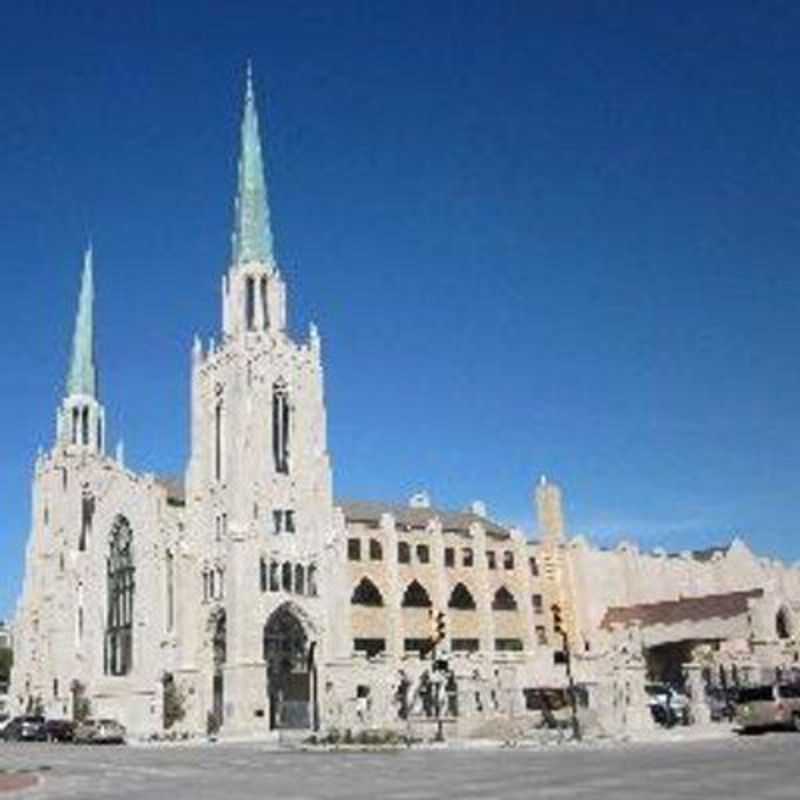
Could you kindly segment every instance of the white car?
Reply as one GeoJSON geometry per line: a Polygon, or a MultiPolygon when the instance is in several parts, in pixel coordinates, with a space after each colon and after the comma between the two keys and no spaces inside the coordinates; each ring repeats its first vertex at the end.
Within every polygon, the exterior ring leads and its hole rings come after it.
{"type": "Polygon", "coordinates": [[[649,684],[644,687],[648,697],[648,705],[655,722],[667,726],[678,724],[689,724],[689,701],[687,697],[675,688],[666,684],[649,684]]]}

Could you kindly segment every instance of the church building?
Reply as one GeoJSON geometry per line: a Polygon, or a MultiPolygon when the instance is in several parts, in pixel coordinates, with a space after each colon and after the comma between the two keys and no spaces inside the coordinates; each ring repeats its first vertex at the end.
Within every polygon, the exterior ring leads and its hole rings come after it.
{"type": "Polygon", "coordinates": [[[448,701],[439,711],[466,732],[491,718],[525,714],[535,689],[564,687],[572,677],[588,688],[599,713],[628,725],[637,715],[623,710],[637,702],[647,671],[680,675],[686,663],[715,671],[729,661],[786,668],[798,658],[794,620],[800,608],[800,571],[754,557],[740,541],[719,553],[640,555],[633,545],[602,552],[581,538],[567,538],[560,488],[543,478],[534,489],[539,541],[493,520],[479,501],[461,510],[438,510],[423,491],[404,504],[335,500],[327,434],[322,339],[314,324],[302,340],[289,335],[286,285],[274,249],[255,93],[247,70],[230,263],[220,282],[221,332],[205,346],[196,338],[191,357],[190,458],[181,480],[129,470],[121,452],[108,453],[105,411],[98,388],[94,320],[94,252],[86,249],[71,360],[51,447],[36,459],[32,496],[32,521],[22,591],[14,625],[15,661],[9,695],[18,710],[40,708],[50,717],[70,717],[87,706],[93,716],[117,718],[132,736],[148,737],[173,724],[188,734],[259,735],[282,729],[317,730],[396,726],[429,712],[430,686],[448,701]]]}
{"type": "Polygon", "coordinates": [[[191,453],[183,482],[130,471],[120,453],[110,455],[94,351],[94,253],[86,250],[67,390],[56,415],[56,442],[36,462],[24,584],[16,622],[17,646],[12,693],[22,708],[39,703],[50,716],[71,716],[78,698],[87,700],[94,715],[116,717],[134,734],[146,735],[163,729],[164,691],[179,691],[184,710],[183,727],[196,732],[220,725],[223,732],[240,734],[288,727],[313,729],[346,722],[359,709],[377,723],[398,718],[397,686],[431,672],[433,653],[448,656],[451,671],[473,685],[472,697],[543,680],[552,680],[554,639],[545,601],[546,581],[534,548],[519,532],[490,521],[480,503],[464,512],[438,511],[422,492],[406,506],[369,502],[335,502],[328,448],[321,338],[314,325],[299,342],[288,333],[285,283],[275,257],[253,81],[248,71],[243,114],[231,262],[221,281],[222,333],[205,347],[196,338],[191,355],[191,453]]]}

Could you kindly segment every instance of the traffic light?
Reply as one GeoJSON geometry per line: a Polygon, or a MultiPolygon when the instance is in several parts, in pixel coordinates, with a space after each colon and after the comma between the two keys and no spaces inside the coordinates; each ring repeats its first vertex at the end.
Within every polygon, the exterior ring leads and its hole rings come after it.
{"type": "Polygon", "coordinates": [[[429,615],[431,636],[431,640],[435,646],[445,638],[446,632],[446,622],[445,613],[441,611],[435,613],[433,609],[429,609],[429,615]]]}
{"type": "Polygon", "coordinates": [[[553,623],[554,631],[559,634],[563,633],[563,623],[560,606],[557,604],[553,604],[551,607],[553,618],[553,623]]]}
{"type": "Polygon", "coordinates": [[[437,642],[441,642],[446,637],[446,621],[444,612],[441,611],[436,614],[435,621],[435,638],[437,642]]]}

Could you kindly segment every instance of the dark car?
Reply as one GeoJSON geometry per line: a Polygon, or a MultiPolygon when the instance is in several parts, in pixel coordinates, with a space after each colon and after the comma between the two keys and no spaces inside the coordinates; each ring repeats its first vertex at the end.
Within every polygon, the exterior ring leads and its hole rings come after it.
{"type": "Polygon", "coordinates": [[[33,715],[17,716],[9,722],[2,731],[2,738],[6,741],[44,741],[46,737],[44,731],[44,726],[45,722],[44,717],[33,715]]]}
{"type": "Polygon", "coordinates": [[[733,721],[735,713],[735,705],[739,690],[732,688],[713,687],[706,690],[706,701],[709,709],[712,722],[733,721]]]}
{"type": "Polygon", "coordinates": [[[73,741],[75,729],[75,725],[72,721],[64,719],[52,719],[46,721],[44,725],[44,733],[47,740],[53,742],[68,742],[73,741]]]}

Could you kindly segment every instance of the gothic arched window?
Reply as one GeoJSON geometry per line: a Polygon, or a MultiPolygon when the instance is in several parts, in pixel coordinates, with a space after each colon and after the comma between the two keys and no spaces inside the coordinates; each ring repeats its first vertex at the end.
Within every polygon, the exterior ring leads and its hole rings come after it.
{"type": "Polygon", "coordinates": [[[413,607],[430,608],[432,604],[430,597],[427,591],[418,581],[414,580],[407,587],[403,596],[402,603],[402,607],[413,607]]]}
{"type": "Polygon", "coordinates": [[[221,401],[215,405],[214,430],[214,477],[217,482],[222,481],[223,457],[223,406],[221,401]]]}
{"type": "Polygon", "coordinates": [[[133,638],[134,574],[135,570],[133,560],[132,531],[128,520],[121,515],[116,517],[110,535],[110,545],[107,563],[107,622],[106,627],[104,669],[106,674],[115,675],[126,675],[132,670],[133,638]]]}
{"type": "Polygon", "coordinates": [[[79,551],[86,551],[88,540],[91,534],[93,518],[95,509],[95,501],[93,496],[89,491],[84,491],[82,495],[81,529],[79,537],[78,548],[79,551]]]}
{"type": "Polygon", "coordinates": [[[375,584],[369,578],[364,577],[355,588],[351,597],[351,603],[355,605],[376,606],[374,607],[383,606],[383,599],[381,593],[375,584]]]}
{"type": "Polygon", "coordinates": [[[477,606],[471,593],[463,583],[458,583],[452,590],[448,604],[450,608],[462,610],[474,610],[477,606]]]}
{"type": "Polygon", "coordinates": [[[262,556],[259,563],[260,586],[260,590],[262,593],[268,591],[268,569],[266,561],[262,556]]]}
{"type": "Polygon", "coordinates": [[[292,565],[288,562],[284,562],[282,566],[282,589],[287,592],[291,592],[292,588],[292,565]]]}
{"type": "Polygon", "coordinates": [[[89,408],[83,406],[81,416],[81,443],[84,447],[89,445],[90,431],[89,408]]]}
{"type": "Polygon", "coordinates": [[[166,553],[165,573],[166,585],[166,628],[168,632],[173,631],[175,620],[175,560],[174,553],[169,550],[166,553]]]}
{"type": "Polygon", "coordinates": [[[501,586],[495,594],[492,604],[492,609],[496,611],[517,611],[517,604],[514,597],[506,587],[501,586]]]}
{"type": "Polygon", "coordinates": [[[247,276],[245,283],[245,314],[246,330],[251,331],[255,329],[255,310],[256,306],[255,279],[251,276],[247,276]]]}
{"type": "Polygon", "coordinates": [[[782,607],[776,616],[776,634],[779,639],[787,639],[791,638],[791,622],[786,608],[782,607]]]}
{"type": "Polygon", "coordinates": [[[305,571],[303,566],[297,563],[294,570],[294,592],[302,596],[305,592],[305,571]]]}
{"type": "Polygon", "coordinates": [[[260,283],[260,296],[262,320],[262,327],[266,330],[269,325],[269,313],[268,306],[267,285],[267,281],[266,277],[262,277],[260,283]]]}
{"type": "Polygon", "coordinates": [[[290,424],[290,412],[288,388],[284,380],[279,380],[272,387],[272,436],[274,465],[277,473],[288,474],[289,470],[289,446],[290,424]]]}
{"type": "Polygon", "coordinates": [[[317,567],[313,564],[308,567],[307,576],[308,595],[312,597],[316,597],[318,592],[317,579],[317,567]]]}

